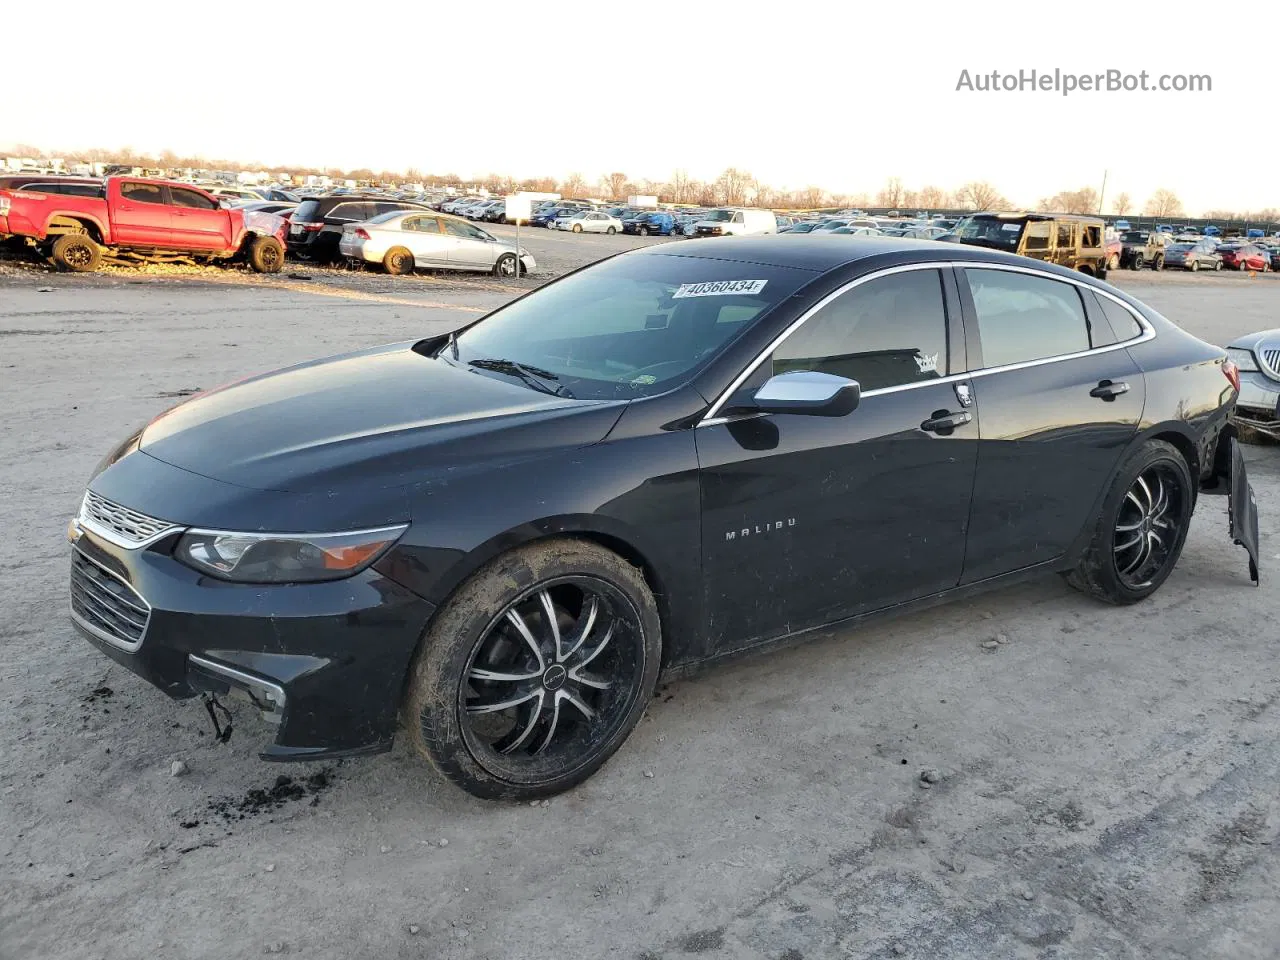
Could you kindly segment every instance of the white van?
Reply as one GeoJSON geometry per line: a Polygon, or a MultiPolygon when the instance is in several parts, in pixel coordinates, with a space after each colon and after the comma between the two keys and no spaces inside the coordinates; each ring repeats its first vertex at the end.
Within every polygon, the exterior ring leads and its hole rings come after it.
{"type": "Polygon", "coordinates": [[[713,210],[695,224],[695,236],[701,237],[737,235],[752,235],[773,234],[777,232],[777,221],[774,213],[770,210],[739,208],[723,208],[713,210]]]}

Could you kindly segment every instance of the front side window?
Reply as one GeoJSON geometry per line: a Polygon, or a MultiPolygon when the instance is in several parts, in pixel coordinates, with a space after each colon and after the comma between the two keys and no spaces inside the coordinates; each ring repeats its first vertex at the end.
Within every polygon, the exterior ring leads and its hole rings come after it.
{"type": "MultiPolygon", "coordinates": [[[[460,362],[488,359],[511,360],[555,374],[557,383],[577,399],[628,399],[668,391],[689,378],[768,311],[818,275],[810,270],[682,256],[645,255],[616,257],[552,283],[500,309],[456,337],[460,362]]],[[[452,350],[442,349],[437,355],[452,362],[452,350]]]]}
{"type": "Polygon", "coordinates": [[[964,272],[973,298],[985,367],[995,367],[1070,354],[1090,349],[1089,327],[1081,298],[1075,285],[1034,275],[986,268],[966,268],[964,272]]]}
{"type": "Polygon", "coordinates": [[[1057,236],[1056,241],[1058,249],[1071,249],[1075,246],[1073,234],[1074,225],[1069,222],[1059,222],[1057,225],[1057,236]]]}
{"type": "Polygon", "coordinates": [[[451,220],[445,221],[446,232],[451,235],[456,237],[482,241],[486,239],[487,235],[477,228],[468,223],[451,220]]]}
{"type": "Polygon", "coordinates": [[[164,204],[162,187],[157,184],[134,182],[126,182],[121,185],[121,194],[123,198],[135,202],[154,204],[164,204]]]}
{"type": "Polygon", "coordinates": [[[776,349],[772,358],[774,375],[795,371],[818,371],[858,381],[863,390],[874,390],[934,379],[947,374],[947,324],[940,274],[928,268],[889,275],[858,285],[821,308],[776,349]]]}

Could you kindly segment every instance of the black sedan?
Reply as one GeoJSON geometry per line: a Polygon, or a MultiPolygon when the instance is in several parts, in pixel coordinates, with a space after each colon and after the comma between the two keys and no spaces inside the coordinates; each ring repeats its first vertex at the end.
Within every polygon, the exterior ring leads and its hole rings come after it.
{"type": "Polygon", "coordinates": [[[276,725],[266,759],[309,759],[385,750],[401,724],[419,751],[450,779],[483,798],[538,798],[582,782],[615,751],[638,722],[660,677],[825,628],[1056,572],[1092,597],[1131,604],[1155,592],[1177,562],[1200,491],[1230,494],[1233,537],[1256,559],[1258,518],[1228,419],[1239,392],[1238,372],[1222,350],[1194,338],[1126,294],[1077,272],[991,250],[922,241],[823,237],[735,237],[629,251],[545,285],[455,333],[298,365],[199,395],[159,416],[103,459],[71,525],[71,621],[107,655],[175,697],[242,692],[276,725]]]}

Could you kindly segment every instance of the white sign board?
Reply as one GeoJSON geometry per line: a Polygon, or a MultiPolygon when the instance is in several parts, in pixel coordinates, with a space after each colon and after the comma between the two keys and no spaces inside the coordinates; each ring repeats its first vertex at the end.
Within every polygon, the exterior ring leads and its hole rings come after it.
{"type": "Polygon", "coordinates": [[[505,200],[505,216],[508,221],[515,222],[523,221],[527,223],[531,216],[532,202],[528,196],[508,196],[505,200]]]}

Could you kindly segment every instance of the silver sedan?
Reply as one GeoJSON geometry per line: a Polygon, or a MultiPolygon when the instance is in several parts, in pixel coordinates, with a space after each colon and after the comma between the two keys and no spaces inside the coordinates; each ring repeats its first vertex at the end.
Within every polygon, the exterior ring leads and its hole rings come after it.
{"type": "Polygon", "coordinates": [[[481,228],[460,218],[419,211],[397,211],[379,216],[367,221],[345,225],[339,248],[340,255],[349,259],[381,264],[390,274],[409,274],[416,268],[442,270],[490,272],[498,276],[516,276],[518,256],[520,273],[528,273],[537,267],[534,258],[522,247],[517,251],[515,245],[500,240],[481,228]]]}
{"type": "Polygon", "coordinates": [[[579,211],[558,218],[552,223],[555,228],[579,233],[586,232],[614,234],[622,232],[622,221],[606,213],[598,211],[579,211]]]}

